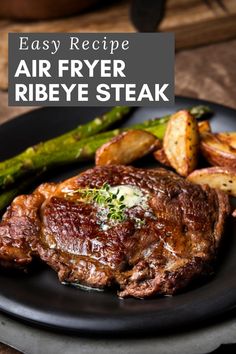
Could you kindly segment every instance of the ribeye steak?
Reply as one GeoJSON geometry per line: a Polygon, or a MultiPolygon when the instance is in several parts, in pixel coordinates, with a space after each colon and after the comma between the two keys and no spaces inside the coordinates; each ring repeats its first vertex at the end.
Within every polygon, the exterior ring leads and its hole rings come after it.
{"type": "Polygon", "coordinates": [[[3,266],[26,267],[34,256],[38,256],[57,272],[61,282],[101,289],[112,286],[118,287],[120,296],[146,297],[160,294],[172,294],[188,285],[194,278],[212,271],[211,266],[216,254],[223,231],[225,220],[229,212],[228,197],[223,193],[205,186],[194,185],[174,173],[161,168],[151,169],[141,169],[124,166],[106,166],[93,168],[59,184],[42,184],[30,195],[23,195],[16,198],[6,212],[0,225],[0,261],[3,266]]]}

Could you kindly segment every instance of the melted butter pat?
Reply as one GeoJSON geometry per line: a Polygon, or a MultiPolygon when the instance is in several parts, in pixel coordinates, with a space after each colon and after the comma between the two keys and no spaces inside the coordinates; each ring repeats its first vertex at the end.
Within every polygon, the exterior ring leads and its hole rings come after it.
{"type": "Polygon", "coordinates": [[[130,208],[136,206],[140,206],[145,209],[148,208],[147,201],[147,195],[144,194],[141,189],[138,188],[130,185],[119,185],[117,186],[109,188],[111,192],[115,194],[118,192],[117,196],[118,196],[119,199],[121,196],[124,196],[124,200],[122,203],[128,208],[130,208]]]}

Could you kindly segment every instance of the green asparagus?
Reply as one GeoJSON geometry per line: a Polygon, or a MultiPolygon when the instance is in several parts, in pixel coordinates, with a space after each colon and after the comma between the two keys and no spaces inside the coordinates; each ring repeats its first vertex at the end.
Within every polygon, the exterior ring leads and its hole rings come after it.
{"type": "Polygon", "coordinates": [[[32,183],[36,181],[38,176],[39,175],[32,177],[31,177],[24,180],[23,182],[15,184],[12,188],[12,185],[11,188],[4,191],[0,194],[0,212],[9,205],[16,196],[19,195],[24,192],[25,189],[32,185],[32,183]]]}
{"type": "Polygon", "coordinates": [[[110,111],[106,113],[100,117],[96,117],[95,119],[68,132],[64,134],[57,137],[36,145],[32,147],[30,147],[20,154],[14,157],[4,161],[0,163],[0,171],[6,170],[17,163],[25,161],[27,166],[27,161],[29,161],[36,153],[40,155],[44,154],[53,154],[55,150],[61,149],[65,149],[68,145],[73,144],[77,142],[82,139],[95,135],[105,130],[112,125],[117,122],[121,120],[130,112],[131,108],[126,106],[117,106],[110,111]]]}
{"type": "MultiPolygon", "coordinates": [[[[45,170],[57,165],[67,164],[72,162],[84,160],[89,160],[93,158],[96,151],[99,147],[122,132],[131,129],[143,129],[152,133],[161,140],[164,135],[167,123],[171,115],[169,115],[159,119],[149,120],[124,129],[117,129],[103,133],[98,134],[94,136],[85,138],[81,140],[76,140],[72,143],[69,143],[65,145],[60,143],[59,146],[54,146],[54,148],[48,148],[48,142],[42,143],[44,147],[43,150],[40,144],[35,147],[28,148],[28,149],[19,155],[11,159],[11,163],[6,164],[5,169],[0,170],[0,187],[3,189],[17,182],[18,179],[23,177],[29,173],[33,173],[43,169],[45,170]]],[[[200,117],[209,112],[209,108],[200,106],[189,109],[190,113],[194,112],[194,116],[200,117]]]]}
{"type": "Polygon", "coordinates": [[[15,187],[3,192],[0,196],[0,211],[2,211],[6,206],[10,204],[13,199],[19,194],[21,193],[22,189],[18,187],[15,187]]]}

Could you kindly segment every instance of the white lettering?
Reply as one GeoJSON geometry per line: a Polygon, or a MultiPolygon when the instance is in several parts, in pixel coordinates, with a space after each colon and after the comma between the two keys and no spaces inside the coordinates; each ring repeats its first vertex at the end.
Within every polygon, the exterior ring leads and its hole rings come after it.
{"type": "Polygon", "coordinates": [[[66,101],[71,101],[71,94],[74,89],[76,86],[76,84],[72,84],[69,88],[66,84],[61,84],[61,85],[64,90],[66,94],[66,101]]]}
{"type": "Polygon", "coordinates": [[[163,101],[169,101],[169,100],[164,93],[164,92],[167,88],[170,85],[168,84],[163,84],[160,89],[160,85],[158,84],[156,84],[155,87],[155,101],[159,101],[161,96],[163,101]]]}
{"type": "Polygon", "coordinates": [[[16,102],[21,101],[27,101],[27,100],[26,96],[25,96],[27,92],[27,88],[25,84],[16,84],[15,87],[15,100],[16,102]]]}
{"type": "Polygon", "coordinates": [[[110,93],[105,90],[109,90],[109,86],[106,84],[99,84],[97,87],[97,92],[100,93],[96,95],[97,100],[104,102],[109,100],[111,95],[110,94],[110,93]]]}
{"type": "Polygon", "coordinates": [[[22,59],[19,64],[16,71],[14,76],[17,77],[19,77],[19,75],[25,75],[27,77],[31,77],[31,75],[27,65],[25,61],[25,60],[22,59]]]}
{"type": "Polygon", "coordinates": [[[28,50],[28,44],[27,46],[28,38],[29,37],[20,37],[20,43],[19,50],[28,50]]]}

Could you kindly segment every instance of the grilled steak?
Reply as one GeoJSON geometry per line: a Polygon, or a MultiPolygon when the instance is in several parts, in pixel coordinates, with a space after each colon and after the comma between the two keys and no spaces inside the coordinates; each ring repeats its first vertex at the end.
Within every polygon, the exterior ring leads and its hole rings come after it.
{"type": "Polygon", "coordinates": [[[2,265],[24,267],[37,255],[57,272],[61,282],[103,289],[109,286],[118,286],[120,296],[148,297],[158,294],[172,294],[188,285],[192,279],[212,271],[211,267],[221,238],[226,217],[229,212],[228,197],[222,192],[190,183],[174,173],[161,168],[148,170],[122,166],[103,166],[88,170],[77,176],[58,184],[43,184],[32,194],[17,197],[6,212],[0,225],[0,257],[2,265]]]}

